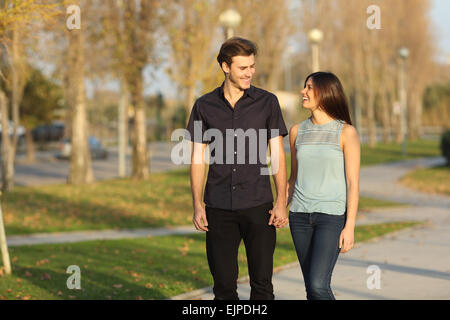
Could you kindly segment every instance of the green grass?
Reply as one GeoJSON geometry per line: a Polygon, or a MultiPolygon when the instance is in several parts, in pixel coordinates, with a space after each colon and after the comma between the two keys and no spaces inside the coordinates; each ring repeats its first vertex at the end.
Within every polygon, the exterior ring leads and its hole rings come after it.
{"type": "Polygon", "coordinates": [[[26,234],[38,232],[45,232],[108,229],[156,227],[187,224],[191,223],[191,210],[192,204],[188,169],[161,174],[152,174],[148,181],[134,181],[130,179],[119,179],[97,182],[93,184],[83,186],[61,185],[53,185],[34,187],[17,187],[4,198],[3,210],[7,234],[26,234]]]}
{"type": "Polygon", "coordinates": [[[450,166],[437,166],[437,167],[418,169],[410,173],[403,177],[400,181],[406,186],[420,191],[425,192],[440,194],[450,196],[450,166]]]}
{"type": "Polygon", "coordinates": [[[402,156],[402,145],[393,143],[389,144],[379,144],[372,148],[366,145],[361,145],[361,166],[365,166],[406,160],[417,158],[440,156],[441,152],[439,148],[439,141],[435,140],[420,140],[412,142],[408,142],[407,147],[407,152],[406,156],[402,156]]]}
{"type": "MultiPolygon", "coordinates": [[[[34,187],[18,187],[8,194],[3,205],[3,210],[7,235],[26,234],[45,232],[136,228],[145,228],[192,224],[192,204],[189,182],[189,171],[185,169],[166,173],[153,174],[149,180],[140,182],[127,179],[108,180],[85,186],[57,185],[34,187]]],[[[367,211],[374,208],[400,205],[395,203],[361,197],[359,207],[360,211],[367,211]]]]}
{"type": "MultiPolygon", "coordinates": [[[[9,248],[12,260],[13,274],[9,276],[0,276],[0,299],[152,299],[162,299],[211,285],[212,280],[208,267],[205,250],[205,233],[199,233],[190,235],[87,242],[49,245],[22,246],[9,248]],[[70,274],[65,274],[69,265],[78,265],[81,270],[81,290],[67,290],[66,282],[70,274]]],[[[288,227],[277,231],[277,244],[274,257],[274,267],[281,266],[298,260],[288,227]]],[[[394,231],[417,225],[419,222],[403,222],[364,226],[356,226],[355,231],[355,244],[394,231]]],[[[248,275],[244,248],[241,243],[238,259],[241,277],[248,275]]]]}
{"type": "MultiPolygon", "coordinates": [[[[136,181],[129,179],[117,179],[97,182],[93,184],[84,186],[58,185],[51,185],[35,187],[17,187],[11,192],[4,196],[4,200],[2,205],[6,228],[6,233],[10,235],[43,232],[135,228],[146,228],[190,224],[192,217],[192,202],[188,169],[181,169],[176,171],[152,174],[148,181],[136,181]]],[[[371,164],[395,160],[401,160],[401,145],[380,145],[373,149],[362,148],[362,163],[371,164]]],[[[434,156],[439,154],[438,142],[420,141],[409,144],[409,157],[415,157],[434,156]]],[[[364,211],[379,207],[395,206],[395,203],[374,200],[361,197],[359,209],[364,211]]],[[[288,154],[288,164],[287,169],[289,178],[290,170],[290,158],[288,154]]]]}

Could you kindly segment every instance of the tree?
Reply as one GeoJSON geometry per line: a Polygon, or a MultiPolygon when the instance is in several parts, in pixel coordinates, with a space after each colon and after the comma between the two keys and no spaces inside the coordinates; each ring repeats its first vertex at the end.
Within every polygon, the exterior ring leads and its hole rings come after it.
{"type": "Polygon", "coordinates": [[[143,70],[154,55],[156,30],[156,25],[160,0],[134,1],[108,0],[106,14],[103,20],[105,31],[111,35],[104,39],[111,50],[113,73],[120,79],[121,87],[121,109],[123,113],[129,103],[132,107],[134,112],[131,137],[132,145],[132,176],[136,179],[147,179],[149,172],[149,162],[147,146],[146,121],[143,94],[143,70]]]}
{"type": "MultiPolygon", "coordinates": [[[[9,90],[11,98],[8,100],[11,102],[12,118],[14,125],[12,142],[8,140],[10,136],[6,135],[2,145],[4,155],[2,158],[2,191],[12,190],[14,184],[14,163],[18,141],[17,130],[19,123],[19,106],[23,95],[23,91],[27,76],[25,49],[25,31],[29,30],[34,21],[40,21],[49,19],[55,14],[54,10],[54,5],[50,4],[45,1],[40,2],[15,0],[7,1],[0,1],[0,55],[2,62],[0,66],[3,70],[7,69],[7,73],[0,71],[0,89],[4,95],[4,89],[9,90]]],[[[2,113],[2,120],[8,122],[8,118],[6,113],[2,113]]]]}
{"type": "MultiPolygon", "coordinates": [[[[67,91],[69,98],[67,102],[71,110],[72,123],[71,128],[71,145],[70,170],[68,178],[68,183],[77,185],[80,184],[91,183],[94,179],[92,171],[91,158],[88,140],[88,133],[84,79],[84,69],[85,65],[84,48],[84,28],[75,28],[66,32],[68,42],[67,61],[68,66],[67,91]]],[[[80,2],[74,2],[79,6],[80,2]]]]}
{"type": "Polygon", "coordinates": [[[401,141],[400,118],[394,111],[394,103],[399,100],[399,62],[398,49],[403,46],[409,48],[410,54],[406,62],[408,107],[407,105],[409,139],[413,139],[420,135],[422,112],[422,95],[427,84],[432,80],[435,69],[433,59],[433,37],[428,12],[431,7],[429,0],[420,0],[378,1],[376,5],[381,13],[381,29],[369,28],[367,24],[371,14],[366,11],[374,2],[367,0],[340,0],[332,1],[324,0],[308,1],[304,0],[302,8],[302,28],[305,33],[313,27],[321,29],[324,33],[321,52],[321,68],[331,70],[343,80],[346,91],[351,97],[351,101],[360,101],[358,105],[363,111],[365,125],[368,130],[369,145],[373,146],[376,142],[377,124],[380,123],[383,129],[383,140],[387,142],[391,140],[391,132],[395,132],[397,142],[401,141]]]}
{"type": "Polygon", "coordinates": [[[24,89],[23,98],[20,105],[20,116],[21,122],[25,128],[26,132],[27,159],[29,162],[33,162],[35,158],[34,154],[34,144],[31,132],[32,128],[38,125],[50,122],[53,119],[55,111],[62,107],[61,105],[62,99],[62,89],[56,84],[45,77],[39,69],[30,66],[29,68],[30,72],[29,77],[24,89]]]}
{"type": "MultiPolygon", "coordinates": [[[[288,40],[295,30],[293,22],[293,15],[290,8],[291,2],[287,0],[272,0],[269,7],[267,0],[258,0],[238,1],[234,0],[232,2],[237,10],[243,18],[241,23],[236,30],[236,35],[252,40],[257,44],[260,54],[257,59],[256,65],[257,71],[255,74],[255,84],[272,91],[278,89],[282,68],[283,54],[286,49],[288,40]]],[[[229,5],[229,1],[225,1],[225,5],[229,5]]]]}
{"type": "Polygon", "coordinates": [[[163,24],[167,35],[170,52],[170,58],[168,72],[170,76],[177,84],[181,91],[187,116],[189,115],[195,101],[195,96],[199,93],[199,89],[203,91],[210,89],[208,85],[204,85],[210,78],[214,78],[214,87],[217,87],[217,75],[223,77],[215,59],[217,51],[213,46],[221,43],[223,39],[217,37],[218,32],[218,20],[222,7],[213,1],[207,0],[193,0],[179,1],[173,0],[165,7],[164,14],[164,20],[163,24]]]}

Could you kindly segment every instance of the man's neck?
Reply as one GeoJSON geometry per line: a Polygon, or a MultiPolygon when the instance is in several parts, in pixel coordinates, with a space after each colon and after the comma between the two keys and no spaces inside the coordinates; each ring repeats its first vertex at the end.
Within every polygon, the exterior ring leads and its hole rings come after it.
{"type": "Polygon", "coordinates": [[[233,85],[229,80],[225,80],[224,86],[223,91],[224,89],[224,96],[228,101],[233,108],[234,108],[235,103],[243,96],[244,92],[245,91],[241,89],[234,86],[233,85]]]}

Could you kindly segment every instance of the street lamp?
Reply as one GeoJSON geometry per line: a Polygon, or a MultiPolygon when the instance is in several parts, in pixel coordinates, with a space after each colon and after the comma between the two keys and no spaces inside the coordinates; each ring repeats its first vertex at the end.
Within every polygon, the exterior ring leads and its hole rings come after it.
{"type": "Polygon", "coordinates": [[[308,37],[311,43],[312,51],[312,71],[315,72],[319,71],[320,67],[319,66],[319,46],[323,38],[323,32],[320,30],[315,28],[311,30],[310,30],[308,34],[308,37]]]}
{"type": "Polygon", "coordinates": [[[405,156],[407,152],[407,118],[406,114],[407,110],[407,101],[405,81],[406,80],[405,69],[405,62],[409,54],[409,49],[405,47],[401,47],[398,51],[398,54],[400,58],[401,63],[400,78],[400,92],[401,118],[401,131],[403,139],[402,155],[405,156]]]}
{"type": "Polygon", "coordinates": [[[239,13],[235,10],[233,9],[229,9],[220,14],[219,19],[220,24],[224,27],[225,31],[226,39],[228,39],[234,36],[234,28],[235,28],[239,25],[241,21],[241,17],[239,13]]]}
{"type": "Polygon", "coordinates": [[[289,92],[292,90],[292,55],[295,51],[293,46],[289,45],[286,50],[286,58],[285,60],[286,64],[285,69],[285,90],[289,92]]]}

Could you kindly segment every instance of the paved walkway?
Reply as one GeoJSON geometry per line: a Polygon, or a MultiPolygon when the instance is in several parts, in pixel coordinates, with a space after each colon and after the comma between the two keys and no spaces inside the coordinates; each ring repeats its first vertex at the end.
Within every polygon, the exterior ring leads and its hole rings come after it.
{"type": "MultiPolygon", "coordinates": [[[[432,166],[444,163],[444,158],[433,158],[406,161],[398,163],[378,165],[361,169],[360,189],[361,195],[413,204],[410,208],[380,209],[369,213],[358,213],[357,225],[396,221],[419,220],[427,221],[426,225],[405,230],[363,243],[356,243],[352,250],[340,256],[333,273],[332,288],[337,299],[450,299],[450,197],[424,194],[410,190],[396,183],[399,177],[416,168],[432,166]],[[380,289],[367,289],[367,280],[371,274],[367,273],[367,268],[373,265],[377,266],[381,272],[380,289]]],[[[171,228],[70,232],[7,237],[8,245],[12,246],[108,239],[131,238],[175,234],[184,234],[196,232],[193,226],[171,228]]],[[[294,263],[275,270],[273,281],[276,299],[289,299],[300,300],[306,297],[303,280],[298,263],[294,263]]],[[[176,299],[213,299],[211,287],[209,287],[172,298],[176,299]]],[[[248,299],[250,290],[247,277],[239,280],[238,290],[241,299],[248,299]]]]}
{"type": "MultiPolygon", "coordinates": [[[[358,215],[357,225],[395,221],[421,220],[426,221],[425,225],[400,231],[362,243],[356,243],[353,249],[340,256],[333,272],[332,287],[336,299],[378,300],[383,299],[450,299],[450,197],[424,194],[410,190],[398,184],[396,180],[409,171],[419,167],[426,167],[440,164],[444,162],[443,158],[415,160],[392,164],[379,165],[361,169],[360,194],[381,199],[386,199],[410,203],[412,207],[377,210],[373,212],[358,215]],[[374,273],[368,273],[368,266],[374,266],[380,270],[380,288],[368,289],[367,281],[374,273]]],[[[305,300],[306,296],[303,279],[298,261],[274,271],[273,282],[276,299],[289,300],[305,300]]],[[[213,299],[212,289],[209,287],[172,298],[174,299],[213,299]]],[[[238,284],[238,292],[241,299],[249,299],[250,287],[247,278],[241,278],[238,284]]]]}

